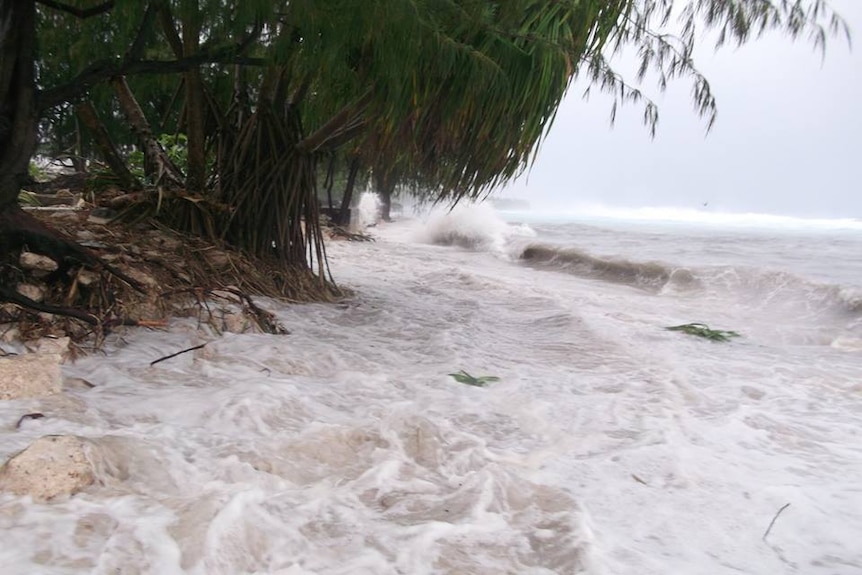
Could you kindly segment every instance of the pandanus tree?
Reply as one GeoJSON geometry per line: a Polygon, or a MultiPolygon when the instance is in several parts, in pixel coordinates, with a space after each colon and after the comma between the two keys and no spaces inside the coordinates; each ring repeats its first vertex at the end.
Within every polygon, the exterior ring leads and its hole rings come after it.
{"type": "Polygon", "coordinates": [[[172,122],[187,134],[188,160],[184,175],[167,168],[155,173],[170,176],[170,193],[159,193],[156,215],[177,228],[236,246],[281,267],[315,268],[322,283],[326,276],[315,189],[318,162],[349,145],[351,156],[396,178],[424,182],[435,200],[451,201],[478,196],[523,171],[529,164],[573,78],[581,78],[625,101],[642,101],[646,123],[653,129],[657,120],[656,107],[610,68],[609,56],[631,48],[641,57],[640,79],[652,69],[661,87],[680,76],[692,80],[695,109],[713,121],[716,105],[706,81],[691,58],[699,25],[717,30],[717,41],[744,42],[772,28],[794,37],[807,34],[819,46],[843,25],[823,0],[517,0],[506,2],[438,0],[290,0],[0,0],[0,251],[22,247],[89,265],[99,264],[87,251],[60,238],[17,207],[17,197],[36,147],[39,122],[51,111],[88,101],[99,104],[98,114],[117,119],[116,101],[157,162],[159,150],[148,131],[146,106],[135,106],[135,78],[158,77],[181,93],[182,105],[165,104],[162,112],[179,114],[172,122]],[[117,99],[104,97],[110,87],[117,99]]]}
{"type": "Polygon", "coordinates": [[[373,171],[377,187],[383,196],[390,195],[396,183],[407,183],[423,200],[456,202],[465,197],[475,199],[526,169],[571,82],[578,77],[592,90],[603,90],[613,95],[612,120],[619,105],[627,103],[641,104],[646,128],[654,133],[658,122],[658,108],[638,86],[651,76],[661,91],[674,79],[691,81],[693,106],[711,128],[718,110],[707,78],[699,72],[693,57],[698,32],[711,31],[717,47],[725,43],[742,44],[776,28],[793,39],[803,37],[822,50],[828,37],[847,30],[841,19],[824,2],[800,0],[691,0],[623,0],[598,2],[516,2],[455,17],[440,8],[426,38],[417,30],[410,34],[428,41],[414,40],[422,52],[443,55],[431,62],[422,61],[401,87],[409,92],[389,100],[394,106],[403,105],[403,109],[373,114],[364,135],[362,162],[373,171]],[[622,52],[637,56],[639,65],[632,84],[610,66],[613,57],[622,52]],[[442,27],[446,34],[434,33],[442,27]]]}
{"type": "MultiPolygon", "coordinates": [[[[47,255],[58,261],[61,270],[75,264],[97,267],[122,275],[100,261],[86,249],[62,237],[19,208],[16,197],[27,179],[29,162],[36,149],[40,120],[57,108],[75,103],[90,91],[111,80],[121,79],[126,75],[155,74],[178,74],[210,64],[229,64],[235,62],[259,38],[258,13],[262,3],[245,2],[246,10],[231,21],[233,33],[214,39],[199,50],[165,58],[166,41],[159,42],[159,17],[170,20],[171,3],[166,2],[98,1],[58,2],[51,0],[0,0],[0,175],[0,255],[5,257],[26,246],[29,250],[47,255]]],[[[0,285],[0,298],[43,309],[5,285],[0,285]]],[[[132,279],[122,276],[127,282],[138,287],[132,279]]],[[[93,320],[84,313],[82,319],[93,320]]]]}

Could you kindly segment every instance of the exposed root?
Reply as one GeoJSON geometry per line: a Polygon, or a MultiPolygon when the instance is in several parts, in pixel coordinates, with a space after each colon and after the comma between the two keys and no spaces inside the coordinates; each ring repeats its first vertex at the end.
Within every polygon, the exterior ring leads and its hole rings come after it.
{"type": "Polygon", "coordinates": [[[165,328],[170,317],[196,315],[217,332],[254,330],[270,333],[288,333],[273,315],[257,306],[251,296],[262,296],[290,302],[335,301],[347,294],[304,268],[291,269],[192,237],[180,235],[148,220],[134,224],[88,222],[89,210],[24,211],[17,207],[0,212],[0,339],[28,340],[51,335],[68,335],[77,346],[89,339],[98,348],[106,334],[120,326],[165,328]],[[39,253],[48,264],[33,261],[39,253]]]}
{"type": "Polygon", "coordinates": [[[98,270],[102,269],[119,278],[136,290],[143,293],[145,288],[137,281],[100,259],[84,247],[70,239],[66,238],[14,204],[0,208],[0,253],[19,253],[22,249],[49,257],[57,262],[60,269],[65,270],[76,263],[98,270]]]}

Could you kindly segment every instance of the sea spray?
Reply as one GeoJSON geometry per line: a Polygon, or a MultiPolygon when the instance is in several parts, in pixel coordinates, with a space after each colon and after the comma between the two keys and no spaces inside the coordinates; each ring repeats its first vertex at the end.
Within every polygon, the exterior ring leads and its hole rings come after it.
{"type": "Polygon", "coordinates": [[[439,245],[451,245],[473,250],[490,252],[500,255],[509,256],[513,254],[509,246],[514,239],[534,237],[535,233],[527,224],[511,224],[503,220],[498,212],[489,205],[483,204],[463,203],[451,209],[437,208],[428,215],[427,220],[416,226],[413,238],[415,241],[439,245]]]}
{"type": "Polygon", "coordinates": [[[707,208],[699,209],[672,207],[622,207],[597,204],[585,204],[568,208],[557,207],[552,210],[537,209],[520,211],[506,212],[508,216],[531,222],[554,222],[559,223],[576,221],[612,225],[616,223],[628,226],[637,225],[648,225],[669,226],[683,228],[752,230],[829,232],[862,232],[862,218],[810,218],[750,212],[733,212],[707,208]]]}
{"type": "Polygon", "coordinates": [[[377,193],[367,191],[362,193],[356,207],[355,212],[356,216],[352,225],[356,230],[361,231],[368,227],[378,223],[380,216],[380,199],[377,193]]]}

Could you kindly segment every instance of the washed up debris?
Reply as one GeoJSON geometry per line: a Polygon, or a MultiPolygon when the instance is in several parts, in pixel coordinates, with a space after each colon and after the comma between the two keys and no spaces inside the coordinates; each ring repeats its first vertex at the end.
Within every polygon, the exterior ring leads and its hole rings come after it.
{"type": "Polygon", "coordinates": [[[680,331],[684,333],[718,342],[726,342],[735,337],[741,337],[740,334],[734,331],[717,330],[711,329],[708,325],[701,323],[690,323],[664,328],[670,331],[680,331]]]}
{"type": "Polygon", "coordinates": [[[330,237],[332,238],[343,239],[348,241],[361,242],[373,242],[376,240],[373,236],[363,233],[351,232],[340,226],[333,225],[328,228],[330,237]]]}
{"type": "Polygon", "coordinates": [[[481,376],[475,377],[463,370],[458,371],[460,372],[448,374],[460,383],[476,387],[485,387],[490,383],[499,381],[501,378],[494,376],[481,376]]]}
{"type": "Polygon", "coordinates": [[[21,416],[18,420],[15,426],[16,429],[20,429],[23,422],[27,420],[31,420],[40,419],[46,417],[41,413],[35,412],[33,413],[29,413],[21,416]]]}
{"type": "Polygon", "coordinates": [[[195,350],[202,349],[207,344],[205,343],[197,345],[182,350],[159,358],[151,362],[149,365],[153,366],[161,362],[195,350]]]}

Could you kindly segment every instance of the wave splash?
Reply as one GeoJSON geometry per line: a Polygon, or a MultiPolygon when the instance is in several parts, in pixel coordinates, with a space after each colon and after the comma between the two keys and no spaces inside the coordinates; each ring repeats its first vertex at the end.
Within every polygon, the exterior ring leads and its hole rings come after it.
{"type": "Polygon", "coordinates": [[[483,204],[460,204],[450,210],[432,212],[423,226],[417,230],[414,239],[419,242],[445,246],[456,246],[477,251],[488,251],[500,255],[511,256],[510,243],[517,238],[531,238],[537,235],[527,224],[514,225],[505,222],[491,206],[483,204]]]}
{"type": "Polygon", "coordinates": [[[736,301],[755,302],[792,313],[796,306],[808,313],[831,312],[862,317],[862,290],[842,285],[819,282],[785,271],[756,266],[722,265],[717,266],[677,265],[662,261],[640,261],[626,258],[597,255],[578,248],[536,241],[537,233],[525,223],[510,223],[503,220],[498,212],[487,204],[461,204],[452,209],[432,212],[423,224],[413,229],[413,241],[444,246],[454,246],[475,251],[485,251],[509,261],[519,261],[534,268],[567,273],[589,279],[630,286],[657,294],[668,295],[677,294],[700,295],[713,298],[729,298],[736,301]]]}

